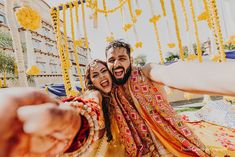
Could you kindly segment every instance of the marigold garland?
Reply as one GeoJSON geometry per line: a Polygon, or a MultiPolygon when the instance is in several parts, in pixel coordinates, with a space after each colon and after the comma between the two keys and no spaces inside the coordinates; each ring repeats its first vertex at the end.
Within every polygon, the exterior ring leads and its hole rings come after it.
{"type": "Polygon", "coordinates": [[[187,32],[189,30],[188,17],[186,11],[185,4],[184,0],[180,0],[180,2],[183,12],[185,22],[186,30],[187,32]]]}
{"type": "Polygon", "coordinates": [[[159,15],[155,15],[152,3],[152,0],[148,0],[148,3],[150,8],[150,12],[152,16],[149,20],[149,22],[153,24],[154,28],[154,31],[156,39],[158,46],[160,61],[161,64],[164,64],[163,52],[162,51],[161,43],[158,31],[157,23],[161,16],[159,15]]]}
{"type": "MultiPolygon", "coordinates": [[[[103,4],[104,11],[106,11],[107,10],[106,1],[107,0],[102,0],[103,4]]],[[[108,15],[108,13],[105,13],[106,18],[108,15]]]]}
{"type": "Polygon", "coordinates": [[[60,18],[59,7],[58,10],[51,10],[51,15],[53,19],[54,28],[56,33],[57,45],[57,49],[59,50],[59,54],[61,62],[61,66],[63,79],[66,93],[67,96],[71,96],[70,93],[72,89],[71,83],[70,80],[69,73],[68,69],[66,65],[66,61],[63,48],[62,41],[61,33],[60,28],[60,18]]]}
{"type": "Polygon", "coordinates": [[[26,29],[34,31],[35,30],[39,29],[41,26],[41,17],[39,13],[31,8],[27,6],[24,6],[17,10],[16,14],[17,20],[22,27],[26,29]]]}
{"type": "MultiPolygon", "coordinates": [[[[78,3],[75,3],[75,10],[76,22],[79,23],[79,19],[78,15],[79,9],[78,3]]],[[[64,8],[63,7],[63,9],[64,9],[64,8]]]]}
{"type": "Polygon", "coordinates": [[[84,90],[83,78],[82,77],[81,70],[79,62],[79,56],[77,52],[76,41],[74,31],[74,24],[73,19],[72,8],[72,4],[70,4],[70,14],[71,30],[73,43],[74,51],[75,62],[76,64],[79,78],[80,84],[82,88],[82,92],[84,92],[85,88],[84,90]]]}
{"type": "Polygon", "coordinates": [[[124,4],[128,2],[128,0],[122,0],[124,1],[120,2],[118,6],[112,9],[108,10],[101,9],[97,8],[97,12],[102,13],[113,13],[117,11],[118,10],[123,7],[124,4]]]}
{"type": "Polygon", "coordinates": [[[212,28],[212,22],[210,17],[209,16],[209,7],[207,1],[208,0],[203,0],[203,4],[205,9],[206,15],[207,13],[207,21],[209,28],[212,28]]]}
{"type": "MultiPolygon", "coordinates": [[[[110,43],[111,42],[114,40],[114,35],[112,31],[111,32],[110,24],[109,20],[108,15],[109,14],[105,13],[105,18],[106,22],[109,35],[106,37],[106,42],[110,43]]],[[[103,5],[105,11],[107,8],[106,4],[106,0],[103,0],[103,5]]]]}
{"type": "Polygon", "coordinates": [[[209,0],[210,8],[209,6],[210,10],[209,8],[210,14],[213,16],[209,16],[212,18],[212,23],[214,30],[213,28],[214,32],[214,35],[217,39],[217,43],[216,43],[218,47],[219,53],[221,57],[222,61],[226,61],[226,57],[224,49],[223,37],[222,35],[220,23],[216,2],[215,0],[209,0]]]}
{"type": "Polygon", "coordinates": [[[98,6],[98,0],[96,0],[94,1],[95,9],[93,15],[93,19],[94,23],[93,21],[94,27],[95,28],[99,27],[98,26],[98,14],[97,10],[98,6]]]}
{"type": "Polygon", "coordinates": [[[128,0],[128,6],[131,18],[132,22],[135,23],[137,22],[137,20],[133,13],[132,5],[131,4],[131,0],[128,0]]]}
{"type": "Polygon", "coordinates": [[[208,12],[205,11],[201,13],[198,17],[198,21],[203,21],[208,20],[208,12]]]}
{"type": "Polygon", "coordinates": [[[194,9],[193,2],[192,0],[189,0],[191,13],[192,15],[193,22],[194,26],[195,34],[197,45],[197,49],[199,62],[202,62],[202,56],[201,45],[198,32],[198,27],[197,23],[194,9]]]}
{"type": "Polygon", "coordinates": [[[166,16],[166,12],[164,0],[160,0],[161,6],[163,12],[163,16],[166,16]]]}
{"type": "Polygon", "coordinates": [[[184,62],[184,53],[181,39],[179,26],[176,12],[175,7],[174,0],[169,1],[171,2],[171,6],[173,14],[173,17],[175,25],[176,36],[178,41],[178,45],[180,52],[180,57],[184,62]]]}
{"type": "Polygon", "coordinates": [[[67,34],[66,19],[66,10],[67,8],[65,4],[63,7],[63,24],[64,34],[64,38],[65,52],[66,60],[67,68],[70,68],[71,65],[70,62],[69,50],[68,45],[67,34]]]}
{"type": "Polygon", "coordinates": [[[162,49],[159,35],[158,31],[157,22],[160,18],[161,16],[160,15],[156,16],[158,15],[153,15],[152,18],[150,18],[149,22],[153,24],[154,28],[154,30],[158,46],[160,59],[161,64],[164,64],[164,61],[162,49]]]}
{"type": "Polygon", "coordinates": [[[85,14],[85,10],[84,6],[85,8],[84,3],[85,2],[81,1],[82,11],[82,15],[83,25],[85,40],[85,47],[88,48],[89,47],[88,43],[88,39],[86,25],[85,14]]]}

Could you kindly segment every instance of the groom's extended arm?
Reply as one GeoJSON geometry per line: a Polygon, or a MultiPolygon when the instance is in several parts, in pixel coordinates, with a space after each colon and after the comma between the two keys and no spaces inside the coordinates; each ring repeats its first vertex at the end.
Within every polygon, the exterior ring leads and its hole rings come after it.
{"type": "Polygon", "coordinates": [[[143,69],[144,74],[152,80],[156,82],[160,83],[173,88],[189,92],[203,94],[224,95],[235,96],[235,62],[227,62],[223,63],[207,62],[199,63],[189,62],[191,63],[185,62],[178,62],[167,66],[151,63],[147,64],[143,69]]]}

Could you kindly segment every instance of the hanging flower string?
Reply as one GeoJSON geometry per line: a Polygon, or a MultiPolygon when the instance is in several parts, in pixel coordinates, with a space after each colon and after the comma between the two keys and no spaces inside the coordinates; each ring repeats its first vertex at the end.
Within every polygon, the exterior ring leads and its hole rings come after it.
{"type": "Polygon", "coordinates": [[[82,11],[82,13],[83,25],[85,40],[85,47],[88,48],[89,47],[88,43],[88,39],[86,26],[85,15],[85,10],[84,6],[85,8],[84,3],[85,2],[81,1],[82,11]]]}
{"type": "Polygon", "coordinates": [[[203,15],[207,17],[207,21],[209,28],[212,28],[212,22],[210,17],[209,16],[209,8],[207,0],[203,0],[203,4],[205,9],[205,13],[204,14],[206,15],[203,15]]]}
{"type": "Polygon", "coordinates": [[[156,37],[159,51],[160,59],[161,64],[164,64],[164,61],[162,49],[159,35],[158,31],[157,22],[160,18],[160,15],[157,16],[155,15],[149,20],[152,24],[153,23],[155,35],[156,37]]]}
{"type": "Polygon", "coordinates": [[[209,0],[210,10],[209,8],[210,14],[213,16],[209,16],[212,18],[212,23],[214,30],[213,28],[214,32],[214,36],[217,38],[217,42],[216,45],[217,43],[219,53],[222,61],[226,61],[226,57],[224,49],[223,37],[222,35],[220,23],[216,2],[215,0],[209,0]]]}
{"type": "Polygon", "coordinates": [[[73,43],[74,51],[75,62],[76,64],[79,78],[81,87],[82,87],[82,91],[83,93],[85,89],[84,88],[83,80],[81,72],[81,70],[79,62],[79,56],[77,52],[76,42],[74,30],[74,25],[73,16],[72,9],[72,5],[70,2],[70,16],[71,30],[73,43]]]}
{"type": "MultiPolygon", "coordinates": [[[[105,18],[108,31],[108,35],[109,34],[106,38],[106,42],[110,43],[111,42],[114,40],[114,35],[112,31],[111,32],[110,24],[108,16],[108,13],[105,13],[105,18]]],[[[106,0],[103,0],[103,5],[105,11],[107,9],[106,0]]]]}
{"type": "Polygon", "coordinates": [[[154,28],[154,30],[158,46],[159,53],[160,59],[161,64],[164,64],[163,51],[162,53],[161,43],[158,31],[157,22],[160,18],[162,16],[158,15],[159,16],[155,15],[152,3],[152,0],[148,0],[149,8],[150,6],[150,11],[152,15],[152,16],[149,20],[149,22],[153,24],[154,28]]]}
{"type": "Polygon", "coordinates": [[[69,51],[68,44],[67,34],[66,19],[66,8],[67,10],[66,4],[64,4],[63,9],[63,21],[64,35],[64,40],[65,50],[66,62],[67,68],[70,68],[71,64],[70,63],[69,51]]]}
{"type": "Polygon", "coordinates": [[[131,4],[131,0],[128,0],[128,6],[131,18],[132,22],[135,23],[137,22],[137,20],[133,13],[132,5],[131,4]]]}
{"type": "Polygon", "coordinates": [[[179,26],[177,16],[175,7],[174,0],[169,1],[171,2],[171,6],[173,14],[173,17],[175,25],[176,36],[178,41],[178,45],[180,52],[180,57],[184,62],[184,53],[181,39],[179,26]]]}
{"type": "Polygon", "coordinates": [[[184,17],[186,30],[187,32],[189,30],[188,17],[186,11],[185,3],[184,0],[180,0],[180,2],[182,9],[184,17]]]}
{"type": "Polygon", "coordinates": [[[189,0],[191,13],[192,15],[193,22],[194,26],[195,34],[197,45],[197,49],[199,62],[202,62],[202,56],[201,45],[198,32],[198,27],[197,23],[194,9],[193,2],[192,0],[189,0]]]}
{"type": "MultiPolygon", "coordinates": [[[[96,8],[97,12],[106,14],[107,13],[114,13],[115,12],[124,6],[124,3],[125,5],[128,1],[129,0],[124,0],[120,2],[118,6],[112,9],[106,10],[98,8],[96,8]]],[[[89,8],[94,9],[95,9],[95,7],[94,3],[90,2],[92,3],[88,5],[89,8]]]]}
{"type": "Polygon", "coordinates": [[[163,14],[163,16],[166,16],[166,12],[164,0],[160,0],[162,10],[163,14]]]}
{"type": "Polygon", "coordinates": [[[63,79],[66,93],[67,96],[71,96],[71,93],[70,93],[72,89],[70,80],[69,76],[69,72],[67,66],[66,67],[66,62],[63,50],[62,41],[61,33],[60,28],[60,20],[59,7],[58,10],[56,10],[52,9],[51,11],[51,15],[53,19],[54,29],[56,33],[57,45],[58,51],[59,49],[59,54],[61,62],[61,66],[63,79]]]}

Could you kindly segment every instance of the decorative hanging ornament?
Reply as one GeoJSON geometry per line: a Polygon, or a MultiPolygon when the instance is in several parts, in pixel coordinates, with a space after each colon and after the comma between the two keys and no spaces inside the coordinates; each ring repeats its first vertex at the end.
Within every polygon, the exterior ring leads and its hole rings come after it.
{"type": "Polygon", "coordinates": [[[142,48],[143,43],[141,41],[137,41],[139,42],[136,42],[135,47],[138,48],[142,48]]]}
{"type": "Polygon", "coordinates": [[[129,29],[130,31],[130,28],[134,25],[129,23],[128,24],[124,24],[123,29],[126,33],[129,29]]]}
{"type": "Polygon", "coordinates": [[[142,10],[140,9],[136,9],[135,12],[136,16],[140,16],[142,14],[142,10]]]}
{"type": "Polygon", "coordinates": [[[26,29],[34,31],[40,28],[41,26],[41,17],[39,13],[31,8],[27,6],[24,6],[17,10],[16,14],[17,20],[22,27],[26,29]]]}
{"type": "Polygon", "coordinates": [[[174,48],[175,47],[175,43],[169,43],[168,46],[170,48],[174,48]]]}
{"type": "Polygon", "coordinates": [[[204,21],[208,20],[208,12],[205,11],[201,13],[198,17],[198,21],[204,21]]]}
{"type": "Polygon", "coordinates": [[[110,35],[106,37],[106,42],[110,43],[111,42],[114,40],[114,37],[112,32],[110,35]]]}
{"type": "Polygon", "coordinates": [[[75,46],[78,47],[83,47],[84,45],[84,40],[82,39],[77,40],[75,42],[75,46]]]}
{"type": "Polygon", "coordinates": [[[35,76],[40,74],[41,72],[41,70],[35,65],[32,66],[26,70],[26,74],[31,76],[35,76]]]}
{"type": "Polygon", "coordinates": [[[192,61],[197,59],[199,57],[197,55],[193,54],[189,54],[187,58],[187,61],[192,61]]]}

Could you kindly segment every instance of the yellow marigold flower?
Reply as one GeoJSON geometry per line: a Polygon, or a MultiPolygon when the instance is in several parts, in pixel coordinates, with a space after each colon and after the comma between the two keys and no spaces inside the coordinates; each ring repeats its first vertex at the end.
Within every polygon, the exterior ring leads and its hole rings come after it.
{"type": "Polygon", "coordinates": [[[199,57],[197,55],[193,54],[189,54],[187,58],[187,61],[192,61],[197,59],[199,57]]]}
{"type": "Polygon", "coordinates": [[[208,12],[205,11],[201,13],[198,17],[198,21],[204,21],[208,19],[208,12]]]}
{"type": "Polygon", "coordinates": [[[168,46],[170,48],[174,48],[175,47],[175,43],[169,43],[168,46]]]}
{"type": "Polygon", "coordinates": [[[34,65],[32,66],[26,70],[26,74],[29,75],[39,75],[41,71],[40,70],[36,65],[34,65]]]}
{"type": "Polygon", "coordinates": [[[137,9],[135,10],[136,16],[140,16],[142,14],[142,10],[141,9],[137,9]]]}
{"type": "Polygon", "coordinates": [[[138,42],[136,42],[135,47],[138,48],[142,48],[143,43],[140,41],[138,42]]]}
{"type": "Polygon", "coordinates": [[[111,42],[115,39],[114,38],[111,34],[111,36],[106,37],[106,42],[110,43],[111,42]]]}
{"type": "Polygon", "coordinates": [[[17,20],[22,27],[26,29],[33,30],[33,31],[41,27],[41,17],[38,12],[37,12],[31,8],[29,7],[23,7],[19,9],[18,10],[16,13],[17,20]]]}
{"type": "Polygon", "coordinates": [[[81,39],[75,41],[75,45],[78,47],[82,47],[84,43],[85,42],[81,39]]]}
{"type": "Polygon", "coordinates": [[[128,24],[124,24],[123,29],[126,33],[133,25],[129,23],[128,24]]]}
{"type": "Polygon", "coordinates": [[[149,22],[154,24],[155,23],[159,20],[161,16],[159,15],[155,15],[151,18],[150,18],[149,22]]]}
{"type": "Polygon", "coordinates": [[[134,52],[134,48],[132,48],[130,50],[132,54],[134,52]]]}
{"type": "Polygon", "coordinates": [[[216,55],[212,56],[211,60],[215,62],[220,62],[221,60],[221,56],[219,55],[216,55]]]}

